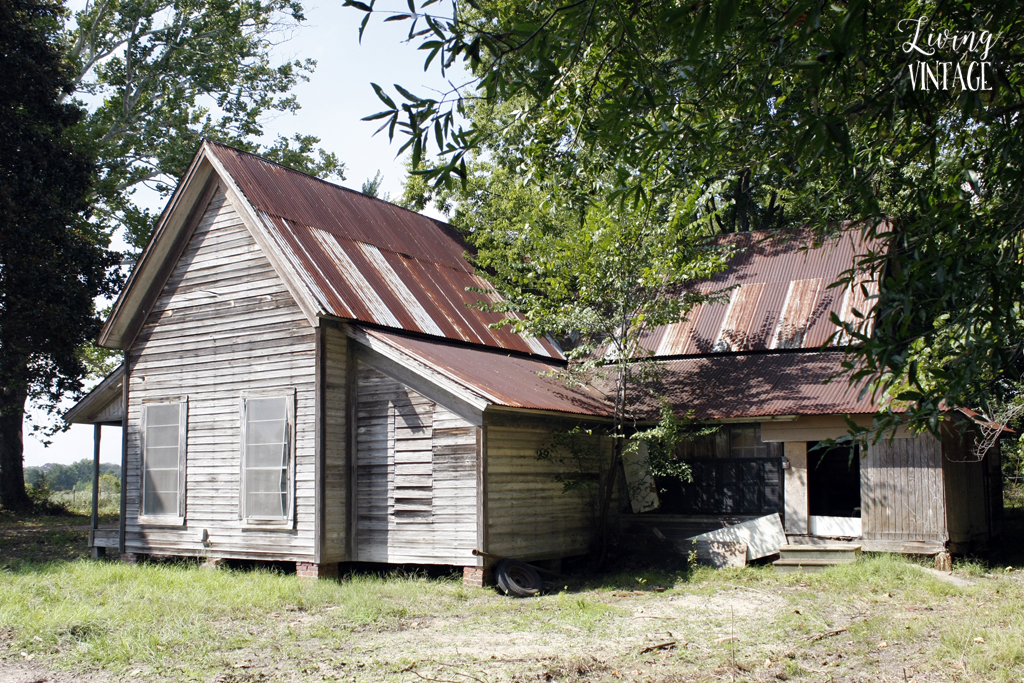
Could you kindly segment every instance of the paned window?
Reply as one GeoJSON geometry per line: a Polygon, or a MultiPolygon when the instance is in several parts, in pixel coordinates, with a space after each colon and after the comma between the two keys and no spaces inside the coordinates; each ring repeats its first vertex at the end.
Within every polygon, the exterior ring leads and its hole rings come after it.
{"type": "Polygon", "coordinates": [[[143,420],[143,472],[142,513],[144,518],[184,518],[184,497],[187,401],[145,404],[142,408],[143,420]]]}
{"type": "Polygon", "coordinates": [[[281,395],[277,396],[252,396],[243,398],[243,435],[241,515],[246,521],[261,522],[285,522],[292,519],[293,461],[291,444],[294,419],[294,400],[292,396],[281,395]]]}
{"type": "Polygon", "coordinates": [[[760,426],[749,426],[733,427],[729,429],[730,437],[730,456],[734,458],[760,458],[769,456],[767,444],[761,442],[760,426]]]}

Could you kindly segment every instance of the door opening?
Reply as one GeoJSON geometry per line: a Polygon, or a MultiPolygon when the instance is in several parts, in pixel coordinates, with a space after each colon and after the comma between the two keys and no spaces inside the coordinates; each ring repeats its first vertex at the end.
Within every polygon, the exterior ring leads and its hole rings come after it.
{"type": "Polygon", "coordinates": [[[809,514],[813,516],[859,518],[861,514],[860,462],[859,446],[820,446],[816,443],[808,443],[808,478],[809,514]]]}

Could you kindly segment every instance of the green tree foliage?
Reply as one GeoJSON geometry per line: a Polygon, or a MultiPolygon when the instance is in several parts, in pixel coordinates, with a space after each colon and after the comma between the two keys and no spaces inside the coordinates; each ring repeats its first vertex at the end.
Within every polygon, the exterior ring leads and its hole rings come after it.
{"type": "Polygon", "coordinates": [[[0,150],[0,503],[8,509],[25,510],[31,505],[24,486],[22,428],[26,403],[31,399],[53,411],[61,397],[80,389],[86,369],[77,349],[96,334],[101,323],[92,304],[96,296],[113,294],[118,283],[113,268],[118,260],[105,249],[107,242],[85,218],[93,168],[90,158],[74,145],[66,132],[81,120],[81,108],[62,101],[74,85],[58,50],[59,6],[45,0],[5,0],[0,6],[0,150]]]}
{"type": "Polygon", "coordinates": [[[299,0],[90,0],[67,21],[64,39],[73,70],[69,97],[85,102],[89,111],[74,134],[80,141],[90,143],[99,164],[95,219],[108,230],[123,227],[129,243],[138,250],[146,244],[156,216],[133,204],[133,193],[143,182],[165,195],[174,190],[174,181],[182,175],[204,136],[236,146],[314,175],[343,177],[344,166],[335,155],[317,148],[317,137],[297,134],[262,146],[263,122],[268,113],[294,112],[300,107],[291,90],[315,68],[315,60],[274,62],[272,49],[305,19],[299,0]]]}
{"type": "Polygon", "coordinates": [[[390,201],[390,193],[381,194],[381,190],[383,179],[383,175],[379,169],[373,178],[368,178],[362,183],[360,192],[372,197],[378,198],[384,201],[390,201]]]}
{"type": "MultiPolygon", "coordinates": [[[[457,0],[450,7],[413,0],[385,17],[410,23],[410,40],[419,40],[428,68],[450,69],[460,62],[471,74],[470,81],[439,97],[377,89],[386,110],[373,116],[392,137],[401,136],[416,165],[435,147],[439,162],[420,170],[434,185],[468,180],[471,155],[490,144],[496,132],[468,113],[479,103],[519,103],[515,113],[527,130],[513,145],[529,172],[545,178],[572,178],[582,150],[596,167],[589,175],[614,178],[614,195],[648,207],[697,184],[713,192],[708,206],[720,216],[719,230],[806,222],[826,232],[851,219],[878,246],[859,266],[886,275],[874,307],[875,335],[857,338],[852,378],[873,377],[881,391],[906,404],[916,426],[936,430],[946,405],[973,406],[989,412],[1021,373],[1024,332],[1020,303],[1024,274],[1021,119],[1024,112],[1024,16],[1019,2],[879,0],[765,2],[761,0],[667,1],[577,0],[573,1],[457,0]],[[950,72],[945,88],[921,89],[922,62],[934,69],[939,61],[974,69],[967,83],[950,72]],[[966,38],[934,48],[928,34],[966,38]],[[980,90],[980,63],[986,62],[987,90],[980,90]]],[[[375,2],[349,2],[369,19],[380,10],[375,2]]],[[[881,415],[880,426],[892,425],[897,415],[881,415]]]]}
{"type": "Polygon", "coordinates": [[[708,225],[691,220],[696,205],[707,198],[700,188],[654,205],[626,206],[606,198],[607,179],[577,173],[575,183],[524,183],[515,172],[514,157],[497,147],[488,162],[474,160],[465,185],[431,191],[414,174],[403,199],[407,205],[423,206],[430,201],[447,213],[477,250],[471,259],[502,296],[486,307],[507,314],[503,322],[522,335],[557,338],[570,361],[563,379],[603,383],[614,397],[614,412],[610,432],[614,445],[609,463],[594,450],[596,433],[562,435],[539,455],[570,465],[562,483],[594,488],[598,529],[604,530],[623,445],[636,426],[638,404],[653,400],[646,387],[656,382],[658,369],[640,343],[654,327],[681,321],[691,308],[723,294],[695,289],[691,285],[725,268],[725,256],[707,241],[708,225]]]}
{"type": "MultiPolygon", "coordinates": [[[[60,491],[81,490],[91,485],[93,473],[93,461],[89,459],[83,459],[69,465],[57,464],[49,464],[39,467],[25,467],[25,481],[27,485],[35,485],[41,478],[45,477],[48,487],[54,491],[60,491]]],[[[120,466],[115,464],[101,463],[100,467],[101,475],[101,490],[103,490],[103,478],[108,476],[120,481],[120,466]]]]}

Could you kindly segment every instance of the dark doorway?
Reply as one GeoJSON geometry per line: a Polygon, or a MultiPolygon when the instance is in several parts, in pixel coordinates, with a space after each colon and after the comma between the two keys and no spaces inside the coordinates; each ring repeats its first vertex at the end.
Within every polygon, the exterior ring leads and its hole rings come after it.
{"type": "Polygon", "coordinates": [[[859,446],[823,446],[819,448],[817,442],[808,443],[807,462],[808,466],[809,515],[814,516],[845,517],[861,517],[860,468],[859,446]]]}

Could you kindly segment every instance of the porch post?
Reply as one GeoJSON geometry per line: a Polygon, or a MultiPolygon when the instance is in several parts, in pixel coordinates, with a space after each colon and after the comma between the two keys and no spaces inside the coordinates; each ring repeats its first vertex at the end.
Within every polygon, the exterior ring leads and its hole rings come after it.
{"type": "Polygon", "coordinates": [[[785,471],[784,489],[785,509],[785,531],[790,534],[809,534],[808,468],[807,442],[784,442],[784,454],[790,466],[785,471]]]}
{"type": "Polygon", "coordinates": [[[99,527],[98,514],[98,495],[100,464],[100,449],[102,428],[101,424],[94,424],[94,448],[92,490],[91,529],[89,536],[89,543],[92,557],[97,560],[102,554],[102,550],[95,545],[95,538],[96,532],[99,527]]]}
{"type": "Polygon", "coordinates": [[[94,455],[93,462],[92,495],[91,529],[95,531],[99,528],[98,515],[98,507],[100,464],[100,451],[102,424],[94,424],[94,455]]]}

